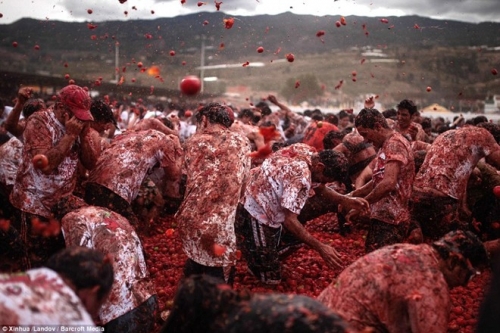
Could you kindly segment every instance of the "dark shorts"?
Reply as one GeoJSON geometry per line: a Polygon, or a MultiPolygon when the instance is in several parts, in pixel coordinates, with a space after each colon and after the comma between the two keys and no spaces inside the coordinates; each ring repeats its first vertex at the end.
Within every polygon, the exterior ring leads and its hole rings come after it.
{"type": "Polygon", "coordinates": [[[133,210],[131,205],[124,199],[109,189],[97,183],[90,182],[86,184],[85,195],[84,199],[88,204],[101,207],[107,208],[123,216],[128,219],[130,223],[134,226],[138,226],[138,219],[133,210]]]}
{"type": "Polygon", "coordinates": [[[280,262],[283,257],[292,253],[303,245],[290,234],[285,235],[282,228],[274,228],[261,224],[255,219],[244,209],[242,205],[238,205],[235,227],[238,247],[241,251],[243,256],[247,262],[249,271],[257,278],[261,281],[267,284],[279,284],[281,281],[281,266],[280,262]]]}
{"type": "Polygon", "coordinates": [[[154,295],[140,305],[138,307],[111,321],[104,326],[104,331],[111,333],[119,332],[122,333],[146,333],[153,332],[157,310],[158,312],[157,296],[154,295]]]}
{"type": "Polygon", "coordinates": [[[436,240],[440,238],[450,231],[459,229],[468,230],[468,221],[461,221],[458,212],[458,202],[457,200],[447,196],[435,196],[418,192],[413,192],[410,204],[410,208],[413,220],[415,220],[421,227],[423,235],[432,239],[436,240]]]}
{"type": "Polygon", "coordinates": [[[404,223],[397,225],[390,224],[376,219],[371,219],[369,228],[365,243],[365,248],[366,254],[384,246],[390,245],[403,242],[406,238],[408,233],[409,225],[410,224],[404,223]]]}
{"type": "Polygon", "coordinates": [[[225,276],[223,267],[215,267],[205,266],[198,263],[188,258],[184,267],[184,276],[185,278],[189,277],[193,275],[201,275],[203,274],[218,278],[222,281],[231,286],[233,286],[235,273],[235,266],[229,267],[230,271],[227,278],[225,276]]]}

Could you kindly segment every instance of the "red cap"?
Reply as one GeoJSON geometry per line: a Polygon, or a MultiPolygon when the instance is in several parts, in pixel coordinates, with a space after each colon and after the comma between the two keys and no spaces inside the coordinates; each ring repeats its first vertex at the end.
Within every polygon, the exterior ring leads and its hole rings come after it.
{"type": "Polygon", "coordinates": [[[90,111],[91,99],[87,91],[81,87],[76,85],[68,85],[59,91],[58,98],[59,96],[59,101],[69,108],[75,117],[82,121],[94,120],[90,111]]]}

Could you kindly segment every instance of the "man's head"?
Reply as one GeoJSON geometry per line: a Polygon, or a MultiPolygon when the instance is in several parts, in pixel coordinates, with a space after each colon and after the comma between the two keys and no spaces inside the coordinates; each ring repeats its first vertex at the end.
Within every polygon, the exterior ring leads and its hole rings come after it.
{"type": "Polygon", "coordinates": [[[247,108],[246,109],[242,109],[238,115],[238,117],[242,123],[247,124],[252,124],[254,119],[254,114],[252,110],[247,108]]]}
{"type": "Polygon", "coordinates": [[[112,111],[109,105],[108,105],[104,102],[100,100],[96,100],[91,103],[90,111],[93,117],[95,123],[98,123],[104,125],[111,123],[116,126],[117,126],[117,124],[112,111]]]}
{"type": "Polygon", "coordinates": [[[35,112],[37,111],[46,109],[46,105],[44,101],[44,100],[37,98],[30,98],[24,103],[22,111],[23,116],[27,119],[30,116],[35,112]]]}
{"type": "Polygon", "coordinates": [[[96,250],[84,247],[71,247],[58,252],[49,259],[46,266],[56,272],[67,281],[81,300],[89,313],[95,318],[101,306],[106,299],[111,289],[113,283],[114,277],[113,267],[109,257],[105,256],[100,252],[96,250]]]}
{"type": "Polygon", "coordinates": [[[358,114],[355,119],[355,126],[359,134],[364,137],[365,141],[372,143],[376,147],[381,147],[383,143],[386,140],[385,131],[391,130],[385,118],[377,109],[362,109],[358,114]]]}
{"type": "Polygon", "coordinates": [[[417,108],[413,101],[405,99],[404,98],[397,106],[397,119],[398,123],[401,128],[406,128],[410,125],[412,121],[412,117],[416,114],[417,110],[417,108]]]}
{"type": "Polygon", "coordinates": [[[346,132],[342,131],[337,131],[333,130],[331,131],[330,131],[325,135],[323,139],[323,143],[324,149],[332,149],[334,148],[341,143],[342,143],[343,138],[346,134],[346,132]]]}
{"type": "Polygon", "coordinates": [[[347,178],[348,172],[348,161],[346,157],[341,153],[330,149],[326,149],[321,151],[313,156],[312,160],[311,177],[314,182],[325,183],[337,181],[343,182],[347,178]]]}
{"type": "Polygon", "coordinates": [[[74,115],[78,120],[86,121],[93,120],[93,117],[90,111],[91,103],[91,99],[87,91],[81,87],[76,85],[68,85],[59,91],[56,103],[56,107],[62,107],[72,115],[74,115]]]}
{"type": "Polygon", "coordinates": [[[476,274],[477,268],[487,264],[489,260],[486,250],[483,244],[477,236],[471,232],[467,231],[457,230],[448,233],[440,239],[431,244],[439,254],[442,260],[442,270],[450,288],[461,285],[466,285],[472,276],[476,274]]]}
{"type": "Polygon", "coordinates": [[[209,103],[199,109],[195,116],[198,123],[202,123],[205,117],[208,122],[214,124],[219,124],[224,126],[228,128],[233,124],[234,120],[234,112],[229,106],[218,103],[209,103]]]}

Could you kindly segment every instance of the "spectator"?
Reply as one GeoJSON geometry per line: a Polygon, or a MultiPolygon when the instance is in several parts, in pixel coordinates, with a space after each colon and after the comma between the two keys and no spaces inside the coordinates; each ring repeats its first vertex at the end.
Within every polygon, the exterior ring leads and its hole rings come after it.
{"type": "Polygon", "coordinates": [[[397,106],[397,120],[394,125],[394,129],[398,132],[402,134],[406,137],[411,141],[417,140],[426,142],[427,141],[425,132],[423,130],[420,124],[413,121],[413,117],[417,114],[417,107],[412,100],[403,99],[397,106]]]}

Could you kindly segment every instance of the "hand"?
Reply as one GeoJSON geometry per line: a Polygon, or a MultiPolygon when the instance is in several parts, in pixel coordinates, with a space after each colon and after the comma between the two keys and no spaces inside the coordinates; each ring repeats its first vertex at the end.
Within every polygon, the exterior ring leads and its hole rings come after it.
{"type": "Polygon", "coordinates": [[[32,97],[33,90],[29,87],[21,87],[18,92],[17,97],[17,101],[20,105],[24,105],[25,102],[32,97]]]}
{"type": "Polygon", "coordinates": [[[271,102],[271,103],[276,104],[278,103],[277,98],[273,95],[268,95],[267,99],[271,102]]]}
{"type": "Polygon", "coordinates": [[[415,141],[417,137],[418,132],[418,128],[414,125],[412,125],[414,124],[410,125],[409,130],[409,132],[408,130],[410,136],[411,136],[412,141],[415,141]]]}
{"type": "Polygon", "coordinates": [[[364,108],[365,108],[369,109],[374,108],[375,104],[374,98],[375,97],[371,96],[365,100],[364,104],[364,108]]]}
{"type": "Polygon", "coordinates": [[[65,124],[66,130],[66,134],[77,137],[78,136],[79,136],[85,126],[85,122],[80,120],[73,116],[72,118],[66,120],[65,124]]]}
{"type": "Polygon", "coordinates": [[[345,196],[347,200],[345,200],[342,204],[343,208],[348,211],[355,210],[360,211],[358,212],[362,213],[369,210],[369,205],[368,201],[363,198],[345,196]]]}
{"type": "Polygon", "coordinates": [[[322,244],[322,246],[320,250],[319,249],[319,253],[325,262],[329,267],[333,269],[338,268],[342,268],[342,261],[338,252],[332,247],[325,244],[322,244]]]}

